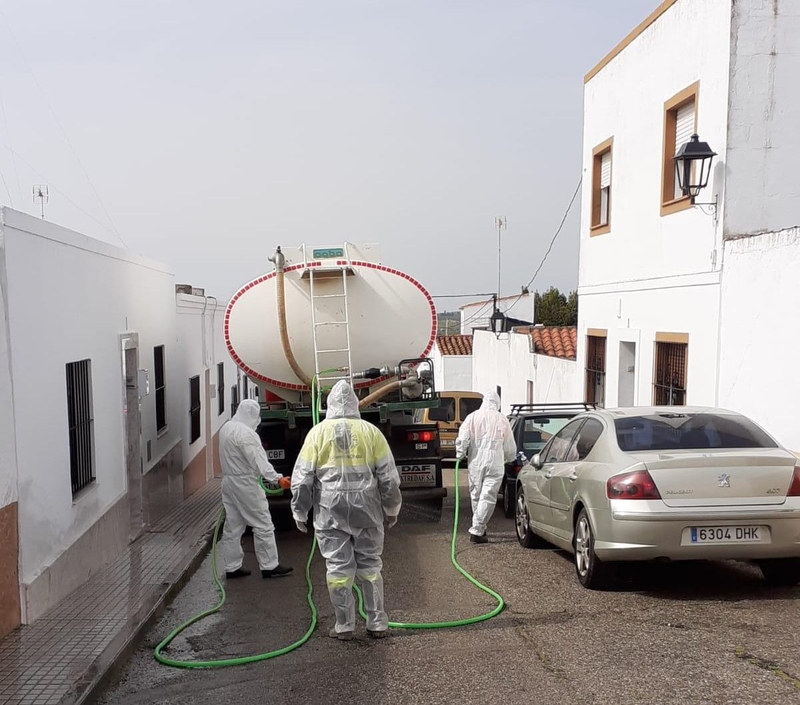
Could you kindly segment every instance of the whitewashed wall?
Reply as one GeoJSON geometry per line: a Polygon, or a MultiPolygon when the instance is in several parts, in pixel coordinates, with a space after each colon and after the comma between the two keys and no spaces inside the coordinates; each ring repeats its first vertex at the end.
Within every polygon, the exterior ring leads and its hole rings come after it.
{"type": "MultiPolygon", "coordinates": [[[[730,0],[679,0],[585,85],[584,98],[583,176],[579,286],[583,288],[617,282],[645,282],[655,278],[712,271],[712,251],[721,247],[721,233],[714,220],[695,208],[661,217],[664,103],[696,81],[700,82],[697,110],[697,133],[724,159],[727,137],[728,85],[730,40],[730,0]],[[593,148],[613,136],[610,232],[590,238],[593,148]]],[[[713,182],[698,201],[710,200],[722,187],[722,171],[718,168],[713,182]]]]}
{"type": "Polygon", "coordinates": [[[442,361],[444,385],[440,390],[463,391],[472,391],[472,371],[473,363],[472,356],[466,356],[444,356],[442,361]]]}
{"type": "Polygon", "coordinates": [[[17,469],[12,380],[11,375],[11,357],[8,322],[7,289],[5,262],[5,249],[3,239],[0,233],[0,508],[5,507],[17,501],[17,469]]]}
{"type": "Polygon", "coordinates": [[[797,407],[800,396],[800,377],[795,373],[800,345],[800,288],[797,281],[800,268],[800,227],[780,232],[726,242],[722,295],[723,299],[721,334],[720,387],[720,405],[748,415],[761,424],[789,448],[800,452],[800,424],[797,407]]]}
{"type": "Polygon", "coordinates": [[[556,402],[574,402],[583,400],[581,371],[575,361],[531,353],[530,336],[516,333],[503,334],[499,338],[489,332],[477,331],[473,340],[473,371],[472,390],[483,393],[501,387],[502,393],[501,398],[503,411],[508,414],[512,403],[526,403],[528,399],[528,383],[533,382],[533,403],[556,402]]]}
{"type": "MultiPolygon", "coordinates": [[[[717,395],[720,292],[718,273],[712,273],[702,276],[681,278],[680,286],[671,286],[672,280],[666,279],[649,289],[586,294],[581,297],[577,360],[586,361],[586,337],[588,328],[607,329],[606,356],[606,407],[617,407],[619,391],[619,359],[620,341],[636,343],[635,378],[635,405],[648,405],[653,403],[653,381],[656,333],[688,333],[687,403],[694,405],[714,405],[717,395]]],[[[581,365],[585,374],[585,361],[581,365]]]]}
{"type": "Polygon", "coordinates": [[[800,225],[800,181],[797,177],[797,160],[800,149],[800,92],[797,87],[800,82],[800,14],[796,0],[735,0],[731,25],[732,47],[730,98],[730,123],[728,129],[725,233],[729,236],[774,232],[800,225]]]}
{"type": "MultiPolygon", "coordinates": [[[[0,308],[3,324],[0,328],[0,502],[19,500],[20,576],[24,621],[32,621],[76,587],[127,544],[132,531],[139,531],[138,498],[131,505],[128,479],[124,438],[125,396],[120,335],[136,333],[139,345],[139,368],[150,372],[150,394],[141,398],[143,501],[148,507],[148,517],[159,516],[183,499],[181,476],[192,457],[230,416],[230,385],[236,384],[236,370],[225,349],[222,331],[225,302],[189,300],[176,307],[173,275],[165,266],[16,211],[0,210],[0,308]],[[66,363],[90,359],[94,429],[95,481],[73,498],[71,491],[66,388],[66,363]],[[201,423],[202,437],[181,460],[181,444],[189,444],[189,377],[209,367],[209,387],[217,383],[217,361],[226,364],[226,401],[221,414],[216,399],[202,399],[210,434],[201,423]],[[154,347],[165,346],[167,428],[158,435],[155,419],[154,347]]],[[[208,473],[193,477],[193,490],[214,472],[210,451],[208,473]]]]}
{"type": "MultiPolygon", "coordinates": [[[[178,416],[183,442],[183,453],[184,465],[188,466],[230,417],[230,387],[236,383],[236,367],[229,355],[225,345],[223,333],[224,316],[227,302],[219,302],[215,298],[177,294],[177,315],[178,347],[180,359],[180,376],[176,381],[179,391],[177,395],[178,416]],[[201,410],[201,437],[193,443],[190,442],[190,377],[200,376],[201,410]],[[225,366],[224,410],[221,415],[218,408],[217,365],[221,361],[225,366]],[[211,439],[207,438],[207,424],[210,420],[211,439]]],[[[211,477],[213,456],[210,452],[207,456],[207,477],[211,477]]]]}
{"type": "MultiPolygon", "coordinates": [[[[138,331],[141,349],[150,351],[155,344],[173,337],[174,310],[162,303],[173,299],[173,275],[165,267],[44,221],[6,209],[3,214],[13,370],[19,488],[21,580],[30,583],[123,497],[127,489],[123,437],[123,408],[124,392],[119,334],[128,331],[138,331]],[[92,360],[96,482],[74,499],[71,493],[65,367],[66,363],[86,359],[92,360]]],[[[175,442],[178,437],[173,429],[163,443],[175,442]]]]}
{"type": "Polygon", "coordinates": [[[434,345],[431,355],[434,367],[434,375],[437,391],[470,391],[472,383],[472,357],[468,355],[441,355],[438,345],[434,345]]]}

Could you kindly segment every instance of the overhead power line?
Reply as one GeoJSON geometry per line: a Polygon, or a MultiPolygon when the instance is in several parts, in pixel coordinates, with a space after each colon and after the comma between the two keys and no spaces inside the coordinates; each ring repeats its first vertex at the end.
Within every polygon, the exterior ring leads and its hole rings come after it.
{"type": "MultiPolygon", "coordinates": [[[[562,231],[565,223],[580,190],[582,183],[582,175],[559,225],[543,257],[530,280],[523,290],[528,290],[543,267],[558,237],[562,231]]],[[[505,315],[519,302],[524,295],[522,292],[517,298],[505,311],[505,315]]]]}
{"type": "Polygon", "coordinates": [[[59,194],[79,211],[94,221],[110,234],[120,237],[117,233],[96,217],[81,207],[66,194],[55,186],[52,181],[34,167],[16,151],[7,145],[0,143],[0,146],[7,150],[17,158],[22,163],[26,166],[35,174],[48,184],[51,188],[59,194]]]}

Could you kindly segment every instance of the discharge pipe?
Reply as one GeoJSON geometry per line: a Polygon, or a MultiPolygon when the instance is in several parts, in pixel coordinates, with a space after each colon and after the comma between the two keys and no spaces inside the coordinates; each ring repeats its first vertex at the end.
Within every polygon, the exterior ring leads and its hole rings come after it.
{"type": "Polygon", "coordinates": [[[281,342],[286,359],[296,376],[310,389],[311,385],[311,379],[302,369],[294,356],[289,339],[287,325],[285,301],[285,276],[284,272],[285,258],[279,245],[274,255],[267,259],[274,264],[277,275],[276,283],[279,330],[281,342]]]}
{"type": "Polygon", "coordinates": [[[407,390],[410,392],[408,396],[412,397],[417,397],[421,395],[422,391],[422,385],[415,374],[406,378],[390,382],[378,388],[362,399],[359,403],[359,408],[364,408],[386,396],[391,392],[397,390],[407,390]]]}

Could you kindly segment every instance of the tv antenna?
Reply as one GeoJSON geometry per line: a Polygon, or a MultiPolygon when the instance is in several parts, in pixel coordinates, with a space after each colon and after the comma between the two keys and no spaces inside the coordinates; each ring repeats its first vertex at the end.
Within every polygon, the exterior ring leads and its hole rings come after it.
{"type": "Polygon", "coordinates": [[[507,220],[505,216],[500,216],[495,219],[495,222],[498,234],[498,275],[497,296],[501,297],[501,231],[506,229],[507,220]]]}
{"type": "Polygon", "coordinates": [[[33,186],[33,203],[41,203],[41,216],[43,220],[45,217],[45,204],[49,202],[49,189],[47,185],[42,184],[33,186]]]}

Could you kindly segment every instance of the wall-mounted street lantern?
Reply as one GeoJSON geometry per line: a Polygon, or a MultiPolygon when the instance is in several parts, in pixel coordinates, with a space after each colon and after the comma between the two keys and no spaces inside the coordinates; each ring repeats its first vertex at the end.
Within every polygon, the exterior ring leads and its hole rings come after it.
{"type": "Polygon", "coordinates": [[[697,134],[693,134],[690,141],[679,146],[674,158],[677,182],[680,189],[683,194],[690,197],[692,205],[711,207],[715,220],[717,216],[717,196],[714,197],[714,201],[709,203],[696,203],[696,198],[701,190],[707,187],[710,176],[713,159],[717,155],[706,142],[701,142],[697,134]]]}
{"type": "Polygon", "coordinates": [[[493,295],[493,311],[490,317],[490,326],[492,331],[498,338],[501,333],[505,332],[505,324],[506,318],[504,314],[497,309],[497,295],[493,295]]]}

